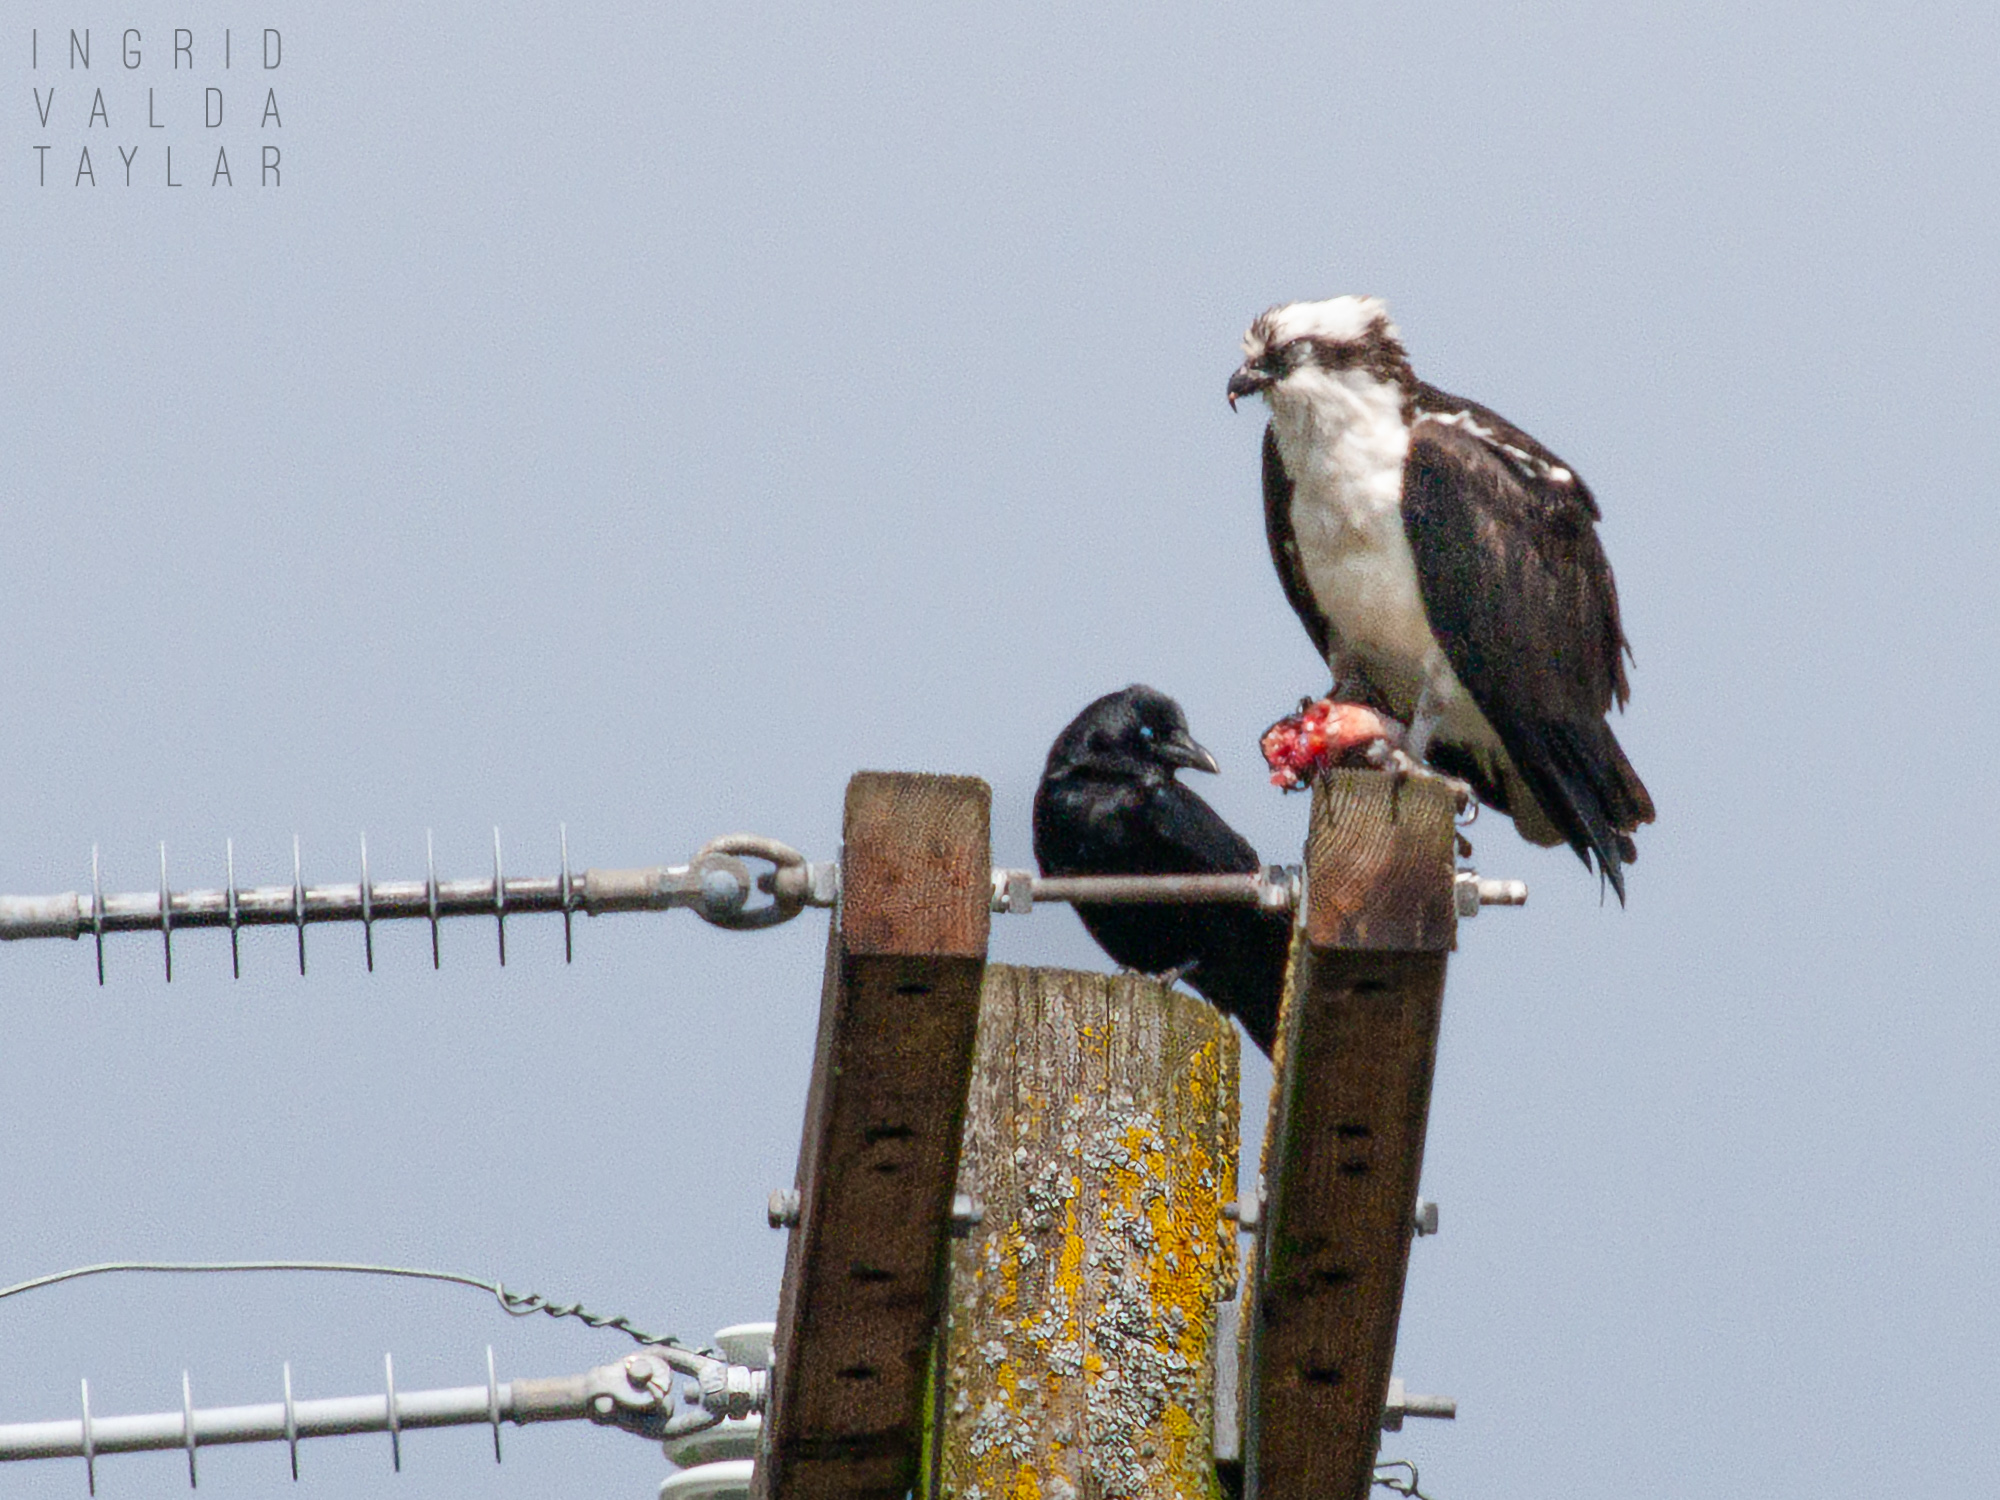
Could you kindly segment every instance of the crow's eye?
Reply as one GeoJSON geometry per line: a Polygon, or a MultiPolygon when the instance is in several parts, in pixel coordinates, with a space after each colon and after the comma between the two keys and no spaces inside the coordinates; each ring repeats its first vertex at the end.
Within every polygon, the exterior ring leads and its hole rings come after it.
{"type": "Polygon", "coordinates": [[[1151,741],[1155,736],[1155,731],[1150,725],[1141,725],[1139,732],[1141,737],[1146,740],[1151,741]]]}

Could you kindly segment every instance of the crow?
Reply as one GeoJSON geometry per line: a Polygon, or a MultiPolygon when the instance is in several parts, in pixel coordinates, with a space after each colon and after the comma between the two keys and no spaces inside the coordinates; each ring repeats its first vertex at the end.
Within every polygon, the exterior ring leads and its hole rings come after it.
{"type": "MultiPolygon", "coordinates": [[[[1033,847],[1042,875],[1185,874],[1258,873],[1258,853],[1200,797],[1176,781],[1177,769],[1217,772],[1217,762],[1191,737],[1183,711],[1173,699],[1147,686],[1134,685],[1091,702],[1055,739],[1034,799],[1033,847]]],[[[1204,903],[1188,905],[1077,905],[1078,916],[1101,947],[1119,966],[1153,976],[1174,975],[1238,1021],[1266,1054],[1273,1045],[1292,929],[1288,916],[1250,906],[1204,903]]]]}

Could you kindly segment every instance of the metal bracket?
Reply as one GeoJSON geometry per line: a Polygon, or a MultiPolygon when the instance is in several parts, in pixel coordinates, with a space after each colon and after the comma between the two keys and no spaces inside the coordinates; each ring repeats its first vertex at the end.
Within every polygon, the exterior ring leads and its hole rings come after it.
{"type": "Polygon", "coordinates": [[[510,1387],[515,1422],[559,1419],[577,1415],[651,1439],[663,1441],[694,1434],[728,1419],[739,1419],[764,1411],[769,1373],[675,1345],[651,1345],[612,1364],[596,1367],[578,1376],[546,1381],[514,1381],[510,1387]]]}

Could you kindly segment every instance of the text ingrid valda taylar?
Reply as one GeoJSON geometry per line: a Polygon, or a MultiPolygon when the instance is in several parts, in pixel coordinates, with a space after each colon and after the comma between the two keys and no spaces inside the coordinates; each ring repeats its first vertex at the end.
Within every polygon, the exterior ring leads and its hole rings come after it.
{"type": "Polygon", "coordinates": [[[282,107],[277,83],[285,60],[283,35],[277,28],[151,31],[82,27],[57,31],[31,27],[27,41],[37,138],[32,147],[35,183],[42,187],[224,188],[283,185],[282,107]]]}

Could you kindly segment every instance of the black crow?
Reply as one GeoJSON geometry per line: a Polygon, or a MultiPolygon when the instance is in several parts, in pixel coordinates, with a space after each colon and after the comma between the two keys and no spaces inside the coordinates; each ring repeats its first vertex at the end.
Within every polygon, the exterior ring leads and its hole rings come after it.
{"type": "MultiPolygon", "coordinates": [[[[1176,781],[1177,769],[1219,770],[1213,756],[1193,740],[1179,704],[1151,687],[1135,685],[1095,700],[1064,729],[1053,744],[1033,805],[1035,857],[1043,875],[1258,873],[1258,853],[1199,796],[1176,781]]],[[[1268,1054],[1273,1043],[1292,927],[1286,916],[1249,906],[1208,903],[1192,905],[1079,905],[1076,910],[1088,930],[1115,963],[1153,976],[1178,972],[1197,992],[1241,1022],[1253,1041],[1268,1054]]]]}

